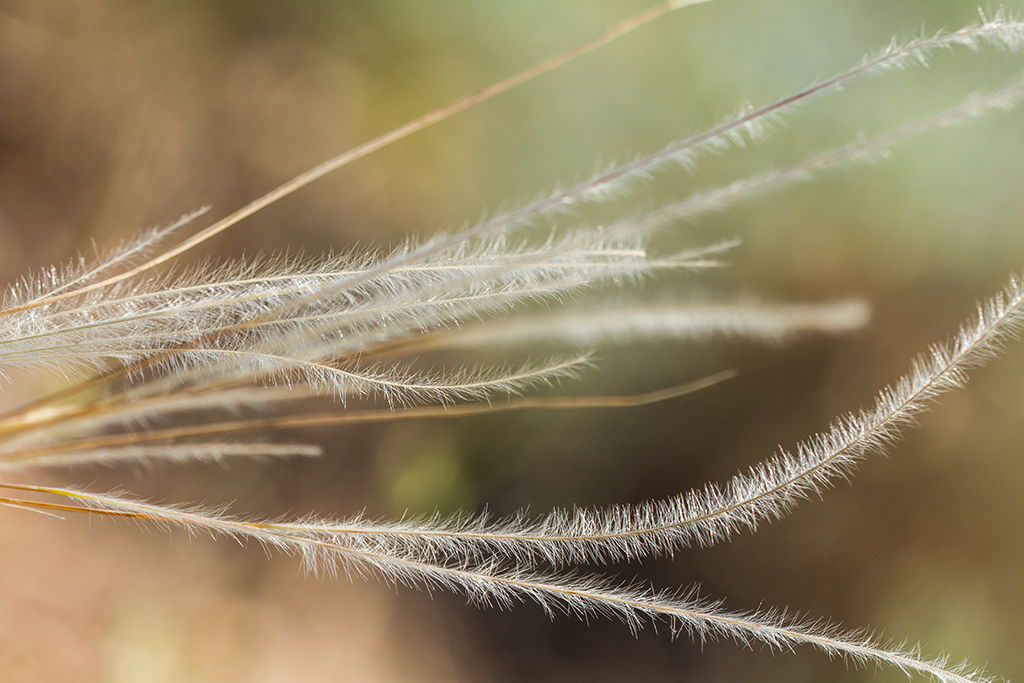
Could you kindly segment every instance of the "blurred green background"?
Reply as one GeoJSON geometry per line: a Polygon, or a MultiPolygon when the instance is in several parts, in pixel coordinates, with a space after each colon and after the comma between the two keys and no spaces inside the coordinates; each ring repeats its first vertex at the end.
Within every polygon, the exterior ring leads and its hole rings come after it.
{"type": "MultiPolygon", "coordinates": [[[[641,501],[720,480],[823,428],[905,371],[912,356],[948,334],[1023,264],[1024,111],[994,115],[904,142],[883,163],[857,165],[734,207],[667,238],[697,244],[723,236],[743,239],[730,268],[657,288],[677,295],[755,295],[771,302],[864,296],[875,309],[870,328],[847,339],[805,339],[779,349],[737,342],[600,350],[601,368],[557,393],[618,393],[658,388],[729,367],[740,377],[699,395],[634,411],[516,415],[309,433],[332,453],[316,462],[73,472],[53,480],[127,489],[163,501],[234,501],[239,512],[389,515],[486,508],[496,513],[641,501]]],[[[331,155],[573,45],[649,4],[632,0],[545,2],[3,0],[0,13],[0,277],[5,283],[207,204],[217,218],[331,155]]],[[[905,681],[900,672],[850,669],[808,649],[780,655],[727,643],[696,644],[651,630],[635,638],[621,624],[547,618],[532,604],[507,612],[470,609],[459,596],[425,594],[363,581],[320,581],[300,577],[296,563],[224,542],[161,536],[96,520],[52,520],[9,509],[1,514],[0,669],[16,681],[236,680],[905,681]]],[[[758,106],[850,66],[890,42],[978,21],[973,2],[789,0],[769,3],[722,0],[671,15],[578,61],[338,172],[234,228],[208,250],[216,257],[284,250],[308,253],[395,244],[408,235],[453,228],[704,128],[749,102],[758,106]]],[[[732,607],[784,606],[951,653],[1008,678],[1024,678],[1024,464],[1024,357],[1012,344],[1006,354],[926,416],[886,458],[872,458],[856,476],[781,521],[712,549],[679,552],[673,559],[609,568],[618,577],[648,579],[661,587],[701,585],[732,607]]],[[[901,125],[1018,77],[1024,58],[989,48],[935,55],[930,67],[891,73],[806,105],[762,143],[705,161],[692,176],[675,171],[617,201],[615,210],[631,211],[901,125]]],[[[5,403],[25,389],[4,385],[5,403]]]]}

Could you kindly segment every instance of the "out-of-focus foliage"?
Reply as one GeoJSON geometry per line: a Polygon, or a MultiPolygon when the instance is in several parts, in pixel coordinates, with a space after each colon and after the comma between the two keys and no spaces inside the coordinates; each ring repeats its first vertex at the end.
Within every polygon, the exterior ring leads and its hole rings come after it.
{"type": "MultiPolygon", "coordinates": [[[[816,431],[904,371],[910,356],[949,331],[1023,262],[1024,115],[1019,111],[928,134],[898,147],[886,163],[829,174],[816,182],[746,204],[688,230],[744,240],[731,268],[712,276],[713,287],[782,300],[864,295],[876,309],[871,329],[848,341],[806,341],[774,352],[733,345],[612,354],[579,390],[593,393],[654,388],[675,377],[736,366],[741,377],[712,392],[630,413],[522,415],[348,430],[324,444],[337,452],[320,463],[242,465],[187,473],[167,468],[136,483],[124,472],[78,472],[75,477],[120,483],[164,500],[237,500],[242,509],[388,514],[428,505],[510,510],[639,501],[723,478],[816,431]]],[[[152,2],[11,0],[0,7],[0,272],[5,280],[114,241],[208,203],[219,216],[330,155],[587,37],[646,2],[152,2]]],[[[304,581],[286,560],[267,563],[260,552],[142,536],[130,528],[36,518],[4,512],[0,599],[9,627],[0,632],[0,667],[21,680],[132,680],[142,670],[167,672],[168,680],[456,678],[470,680],[773,679],[866,680],[873,672],[844,672],[820,657],[739,652],[730,644],[699,647],[648,633],[633,641],[617,624],[551,623],[530,607],[510,614],[467,611],[460,603],[366,585],[304,581]]],[[[456,225],[590,173],[596,165],[648,151],[724,117],[748,101],[758,105],[841,69],[890,41],[976,21],[977,9],[963,2],[720,2],[671,16],[597,53],[332,176],[237,227],[216,246],[222,254],[386,243],[456,225]]],[[[962,654],[1012,679],[1024,674],[1019,645],[1024,609],[1020,433],[1024,418],[1024,364],[1014,350],[935,410],[892,456],[866,465],[854,483],[804,505],[784,523],[644,569],[666,586],[698,582],[736,608],[779,603],[962,654]]],[[[800,159],[820,149],[908,122],[1013,77],[1021,61],[989,51],[935,56],[931,68],[892,74],[810,105],[762,144],[715,158],[695,178],[681,172],[621,200],[641,208],[679,191],[800,159]]]]}

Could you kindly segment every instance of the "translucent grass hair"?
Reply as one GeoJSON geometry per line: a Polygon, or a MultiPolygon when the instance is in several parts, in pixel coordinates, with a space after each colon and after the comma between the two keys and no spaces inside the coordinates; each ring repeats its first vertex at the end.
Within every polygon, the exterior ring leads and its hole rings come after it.
{"type": "MultiPolygon", "coordinates": [[[[727,238],[665,252],[653,246],[653,237],[742,201],[879,157],[911,137],[1017,106],[1024,93],[1020,79],[894,130],[850,142],[799,161],[671,199],[647,211],[629,213],[597,226],[571,220],[574,208],[610,200],[676,165],[698,170],[705,156],[770,134],[773,125],[813,98],[830,97],[853,81],[923,64],[937,50],[1024,48],[1024,24],[1000,14],[960,30],[892,44],[853,67],[765,106],[745,108],[716,126],[457,232],[375,253],[328,254],[318,258],[259,257],[216,265],[167,266],[192,248],[321,176],[565,63],[692,1],[662,2],[561,55],[426,115],[319,165],[209,227],[181,236],[204,212],[193,212],[97,259],[29,276],[9,289],[0,308],[0,373],[53,368],[70,378],[66,387],[0,414],[0,472],[23,472],[88,463],[318,455],[317,447],[278,439],[283,428],[474,414],[522,409],[566,410],[643,405],[700,390],[732,376],[729,368],[648,394],[585,397],[531,396],[532,387],[569,381],[598,364],[596,349],[603,345],[732,337],[775,342],[806,333],[843,334],[866,325],[870,309],[860,300],[766,304],[744,300],[631,301],[636,284],[673,272],[701,273],[724,264],[738,243],[727,238]],[[496,365],[425,366],[422,353],[461,348],[501,348],[508,359],[496,365]],[[334,398],[334,410],[304,410],[315,397],[334,398]],[[573,303],[582,292],[597,293],[586,307],[573,303]]],[[[561,509],[494,520],[484,515],[392,519],[252,519],[194,504],[159,504],[120,494],[2,480],[5,506],[51,513],[78,512],[248,541],[300,558],[311,573],[375,578],[391,583],[460,593],[479,604],[502,607],[532,601],[551,613],[617,618],[631,629],[666,623],[671,632],[786,650],[806,645],[858,665],[884,665],[943,681],[991,681],[981,669],[780,609],[730,610],[693,589],[662,590],[585,573],[580,566],[664,556],[690,545],[709,546],[778,518],[889,446],[936,397],[963,384],[968,369],[994,356],[1024,322],[1024,288],[1012,277],[951,339],[926,351],[865,410],[837,418],[830,428],[728,479],[661,500],[589,510],[561,509]]]]}

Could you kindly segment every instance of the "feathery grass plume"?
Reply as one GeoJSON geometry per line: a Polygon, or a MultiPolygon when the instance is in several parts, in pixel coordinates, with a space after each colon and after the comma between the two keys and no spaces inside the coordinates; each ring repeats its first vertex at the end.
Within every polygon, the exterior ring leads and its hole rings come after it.
{"type": "Polygon", "coordinates": [[[90,511],[260,543],[266,547],[298,555],[311,571],[335,576],[340,568],[347,576],[374,576],[405,585],[460,591],[479,604],[507,606],[523,600],[534,600],[551,612],[619,617],[636,630],[647,621],[667,620],[674,632],[684,631],[695,637],[730,637],[743,643],[759,642],[780,650],[808,644],[857,664],[885,664],[950,682],[985,681],[993,679],[965,664],[949,667],[947,658],[925,659],[918,649],[883,645],[876,638],[772,611],[742,614],[698,598],[694,589],[683,595],[614,584],[600,577],[582,577],[574,573],[541,573],[537,560],[557,566],[668,554],[675,548],[694,542],[708,546],[744,527],[755,529],[761,520],[782,517],[802,499],[838,478],[851,475],[853,467],[869,453],[881,451],[938,395],[963,385],[966,370],[994,356],[1003,341],[1024,328],[1024,284],[1013,278],[1006,289],[979,307],[979,318],[966,324],[950,342],[934,347],[914,363],[910,373],[882,391],[871,409],[839,419],[828,432],[812,437],[791,453],[784,451],[719,487],[712,485],[662,502],[597,511],[554,512],[534,524],[520,518],[492,523],[485,520],[439,522],[426,520],[379,524],[356,520],[335,523],[312,519],[295,522],[245,521],[206,509],[157,506],[120,497],[59,488],[0,483],[0,488],[54,495],[71,500],[72,504],[0,498],[4,504],[56,511],[90,511]]]}
{"type": "MultiPolygon", "coordinates": [[[[352,253],[312,259],[257,257],[220,264],[169,265],[174,258],[323,175],[529,79],[688,2],[676,0],[638,14],[585,45],[425,116],[318,166],[205,229],[165,246],[199,211],[96,259],[26,278],[9,289],[0,305],[0,377],[53,370],[68,379],[67,387],[0,413],[0,473],[98,463],[318,455],[319,447],[273,439],[275,432],[293,427],[474,414],[527,408],[568,409],[643,405],[705,388],[731,376],[729,370],[646,395],[522,397],[532,387],[573,379],[597,362],[597,350],[606,345],[732,337],[774,342],[805,332],[846,333],[866,325],[869,308],[860,300],[772,305],[740,300],[646,301],[637,289],[660,276],[683,273],[692,278],[723,264],[736,239],[659,251],[657,237],[674,225],[880,154],[912,136],[1017,105],[1024,95],[1021,79],[993,92],[973,95],[935,115],[777,168],[748,175],[594,225],[585,219],[587,205],[601,203],[616,214],[613,198],[680,165],[693,171],[704,155],[763,138],[798,106],[840,90],[855,79],[922,64],[938,49],[1024,48],[1024,24],[1002,14],[957,31],[893,44],[855,67],[760,108],[749,108],[711,129],[465,229],[380,253],[352,253]],[[425,354],[459,348],[512,350],[505,361],[437,368],[425,354]],[[530,353],[530,346],[555,346],[558,352],[530,353]],[[326,397],[336,402],[331,412],[314,401],[326,397]]],[[[301,558],[309,571],[461,593],[477,604],[504,607],[531,600],[550,613],[619,618],[634,631],[651,622],[698,640],[723,638],[784,651],[806,644],[856,665],[885,665],[951,683],[994,680],[982,670],[856,631],[775,609],[733,610],[701,596],[696,588],[671,592],[584,573],[583,565],[666,556],[685,546],[710,545],[787,514],[802,500],[849,476],[865,456],[884,451],[937,396],[962,385],[968,369],[992,357],[1024,324],[1024,285],[1015,278],[947,343],[935,346],[867,409],[841,417],[827,430],[728,479],[657,501],[493,519],[485,515],[397,519],[247,518],[210,506],[159,504],[120,494],[2,479],[0,505],[52,514],[81,512],[253,543],[301,558]]]]}

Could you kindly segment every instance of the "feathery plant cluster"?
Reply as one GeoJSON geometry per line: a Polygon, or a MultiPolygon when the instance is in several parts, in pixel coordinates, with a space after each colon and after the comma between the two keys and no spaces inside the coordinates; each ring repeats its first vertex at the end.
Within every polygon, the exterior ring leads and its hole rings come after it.
{"type": "MultiPolygon", "coordinates": [[[[751,196],[812,179],[821,172],[877,157],[910,136],[1017,105],[1024,95],[1024,80],[968,99],[930,117],[785,166],[676,198],[641,214],[564,228],[594,205],[614,212],[614,197],[668,168],[682,166],[697,174],[706,156],[760,139],[807,100],[832,96],[854,81],[921,65],[937,50],[1024,49],[1024,22],[999,14],[961,30],[893,43],[856,66],[766,106],[747,108],[717,126],[468,228],[383,252],[328,255],[320,258],[261,257],[181,266],[174,258],[314,179],[691,2],[659,4],[575,50],[451,105],[328,162],[211,226],[187,236],[202,210],[97,258],[30,275],[7,289],[0,312],[0,371],[7,379],[45,368],[69,379],[66,387],[0,414],[0,469],[9,473],[90,463],[317,455],[318,447],[274,438],[284,428],[534,408],[554,410],[643,404],[695,391],[727,378],[728,371],[649,394],[582,398],[530,397],[529,389],[575,377],[595,363],[594,349],[607,342],[641,344],[652,339],[686,340],[716,335],[776,340],[801,332],[843,333],[866,324],[867,306],[858,301],[768,306],[741,301],[622,302],[635,284],[672,272],[701,271],[724,264],[737,243],[730,239],[659,252],[655,237],[751,196]],[[438,350],[507,347],[508,362],[492,367],[431,368],[421,357],[438,350]],[[578,294],[609,291],[624,292],[613,303],[574,305],[578,294]],[[316,397],[334,398],[334,410],[307,409],[316,397]],[[564,350],[540,358],[527,350],[537,346],[564,350]]],[[[248,541],[300,557],[311,573],[375,578],[404,585],[461,593],[482,606],[535,602],[551,613],[616,617],[635,630],[653,622],[700,640],[723,637],[784,650],[809,645],[857,664],[890,666],[942,681],[986,681],[990,675],[968,664],[779,610],[733,611],[693,590],[660,590],[581,571],[582,566],[664,556],[686,546],[709,546],[786,514],[800,501],[851,474],[863,457],[883,451],[937,396],[964,383],[966,370],[990,358],[1024,324],[1024,284],[1012,277],[949,341],[929,349],[867,408],[726,481],[657,501],[498,519],[465,514],[450,518],[252,519],[198,505],[158,504],[120,494],[33,484],[12,476],[0,482],[4,505],[45,512],[81,512],[248,541]]]]}

